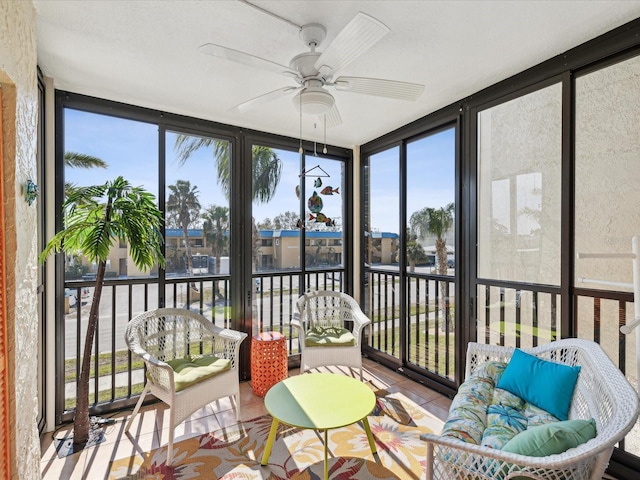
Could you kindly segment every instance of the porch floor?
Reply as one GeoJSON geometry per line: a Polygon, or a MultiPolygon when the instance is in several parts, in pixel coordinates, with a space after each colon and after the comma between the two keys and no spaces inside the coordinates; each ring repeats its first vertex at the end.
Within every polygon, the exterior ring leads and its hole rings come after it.
{"type": "MultiPolygon", "coordinates": [[[[165,444],[168,440],[168,410],[165,404],[160,403],[143,408],[135,420],[129,433],[124,432],[125,422],[132,410],[120,412],[112,417],[116,420],[116,424],[105,427],[106,439],[103,443],[64,458],[58,458],[55,448],[54,437],[51,432],[41,435],[41,472],[43,480],[62,479],[100,479],[107,478],[110,463],[115,460],[151,450],[165,444]]],[[[446,420],[451,399],[434,391],[368,359],[363,359],[364,379],[378,389],[385,389],[391,392],[400,392],[423,408],[442,420],[446,420]]],[[[193,414],[187,421],[177,427],[175,433],[175,442],[206,433],[236,423],[235,413],[229,398],[214,402],[193,414]]],[[[240,384],[241,419],[246,420],[266,414],[263,399],[254,394],[249,381],[240,384]]],[[[55,432],[55,438],[61,438],[72,430],[72,424],[55,432]]],[[[324,370],[340,373],[346,369],[336,368],[324,370]]],[[[298,374],[298,370],[290,370],[289,376],[298,374]]]]}

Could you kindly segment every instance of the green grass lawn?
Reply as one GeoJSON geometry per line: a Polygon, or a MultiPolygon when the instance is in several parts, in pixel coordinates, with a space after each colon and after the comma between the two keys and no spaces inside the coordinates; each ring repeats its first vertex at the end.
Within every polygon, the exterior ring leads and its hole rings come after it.
{"type": "MultiPolygon", "coordinates": [[[[408,334],[410,342],[408,349],[408,362],[447,378],[453,378],[455,363],[455,332],[448,332],[449,341],[447,345],[447,334],[438,329],[438,334],[432,333],[436,331],[435,321],[431,320],[429,326],[429,335],[424,334],[424,321],[420,325],[420,332],[416,323],[412,324],[408,334]],[[446,360],[449,354],[449,371],[447,376],[446,367],[446,360]],[[439,344],[436,349],[436,338],[439,344]]],[[[368,344],[377,348],[379,344],[381,351],[398,357],[400,349],[400,327],[396,327],[374,332],[370,337],[368,344]]]]}

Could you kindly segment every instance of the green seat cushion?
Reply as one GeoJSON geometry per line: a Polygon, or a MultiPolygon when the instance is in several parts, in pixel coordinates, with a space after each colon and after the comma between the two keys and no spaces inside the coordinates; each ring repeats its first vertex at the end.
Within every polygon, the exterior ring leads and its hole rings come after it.
{"type": "Polygon", "coordinates": [[[307,347],[314,346],[353,346],[356,344],[356,340],[352,333],[348,329],[339,327],[321,327],[317,326],[307,331],[305,338],[305,344],[307,347]]]}
{"type": "Polygon", "coordinates": [[[596,437],[596,427],[594,419],[586,420],[577,419],[555,422],[540,426],[532,427],[516,435],[503,447],[503,451],[534,457],[540,457],[562,453],[569,449],[574,448],[596,437]]]}
{"type": "Polygon", "coordinates": [[[197,356],[175,359],[167,362],[174,371],[174,377],[175,391],[178,392],[192,385],[231,369],[231,361],[227,359],[221,359],[213,355],[201,355],[197,356]]]}

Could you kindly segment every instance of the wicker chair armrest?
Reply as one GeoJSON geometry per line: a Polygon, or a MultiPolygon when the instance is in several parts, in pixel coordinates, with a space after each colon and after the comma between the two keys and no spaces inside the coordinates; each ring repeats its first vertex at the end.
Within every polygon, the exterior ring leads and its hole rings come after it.
{"type": "Polygon", "coordinates": [[[594,459],[596,455],[602,451],[613,447],[613,445],[605,444],[594,446],[593,442],[597,442],[597,438],[575,448],[570,449],[563,453],[544,457],[532,457],[503,451],[465,442],[453,437],[449,437],[426,433],[419,438],[433,445],[429,448],[440,448],[447,453],[443,455],[449,459],[456,453],[467,452],[474,458],[486,459],[490,459],[500,462],[494,467],[504,467],[510,469],[517,467],[524,467],[554,469],[562,470],[594,459]]]}
{"type": "Polygon", "coordinates": [[[248,335],[246,333],[228,329],[219,329],[219,331],[212,335],[217,345],[222,343],[223,347],[221,352],[216,351],[217,356],[231,360],[234,367],[237,365],[239,357],[240,346],[248,335]]]}
{"type": "Polygon", "coordinates": [[[290,323],[292,327],[296,328],[298,331],[298,338],[301,343],[301,345],[303,345],[305,340],[305,327],[304,322],[301,322],[299,313],[294,313],[292,319],[290,323]]]}
{"type": "Polygon", "coordinates": [[[147,380],[156,386],[168,392],[172,392],[175,388],[174,379],[174,372],[170,365],[157,359],[157,358],[145,351],[141,354],[136,351],[136,353],[144,360],[147,371],[147,380]]]}
{"type": "Polygon", "coordinates": [[[352,321],[353,319],[353,334],[356,340],[356,344],[359,345],[362,339],[362,335],[367,327],[371,324],[371,320],[360,310],[356,310],[353,313],[352,321]]]}

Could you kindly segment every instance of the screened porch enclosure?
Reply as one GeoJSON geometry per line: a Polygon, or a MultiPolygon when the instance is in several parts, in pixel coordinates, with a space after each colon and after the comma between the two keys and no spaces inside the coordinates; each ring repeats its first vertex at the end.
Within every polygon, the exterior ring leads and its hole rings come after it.
{"type": "MultiPolygon", "coordinates": [[[[91,98],[69,92],[58,92],[58,127],[64,131],[64,145],[58,145],[56,200],[61,205],[68,184],[89,184],[128,170],[133,184],[141,184],[154,193],[165,216],[165,268],[140,273],[133,268],[125,245],[114,246],[108,267],[92,361],[91,396],[92,412],[105,413],[134,406],[144,383],[144,366],[127,351],[122,334],[129,319],[143,311],[163,306],[186,308],[202,313],[215,324],[248,332],[277,331],[286,334],[290,368],[299,364],[298,338],[291,324],[299,295],[310,290],[338,290],[355,296],[372,322],[364,341],[363,354],[438,391],[453,395],[462,381],[467,342],[528,348],[574,336],[597,341],[634,386],[638,387],[638,335],[619,332],[634,319],[633,289],[611,285],[633,283],[630,260],[580,259],[579,253],[629,253],[633,236],[639,235],[640,159],[640,51],[637,42],[622,52],[613,39],[602,46],[567,55],[564,63],[548,62],[360,147],[359,153],[331,146],[327,155],[318,155],[309,142],[299,156],[298,141],[91,98]],[[80,169],[65,162],[67,152],[86,153],[103,159],[109,165],[80,169]],[[119,147],[113,152],[90,140],[92,125],[103,125],[103,141],[119,147]],[[310,208],[313,196],[323,200],[322,218],[310,208]],[[328,177],[300,173],[319,166],[328,177]],[[136,147],[140,153],[133,163],[129,152],[136,147]]],[[[75,383],[93,286],[94,265],[81,258],[67,257],[58,263],[57,305],[56,384],[56,424],[72,420],[75,403],[75,383]]],[[[624,468],[637,468],[640,455],[640,428],[636,425],[613,457],[624,468]]],[[[250,379],[249,351],[242,349],[241,381],[250,379]]]]}

